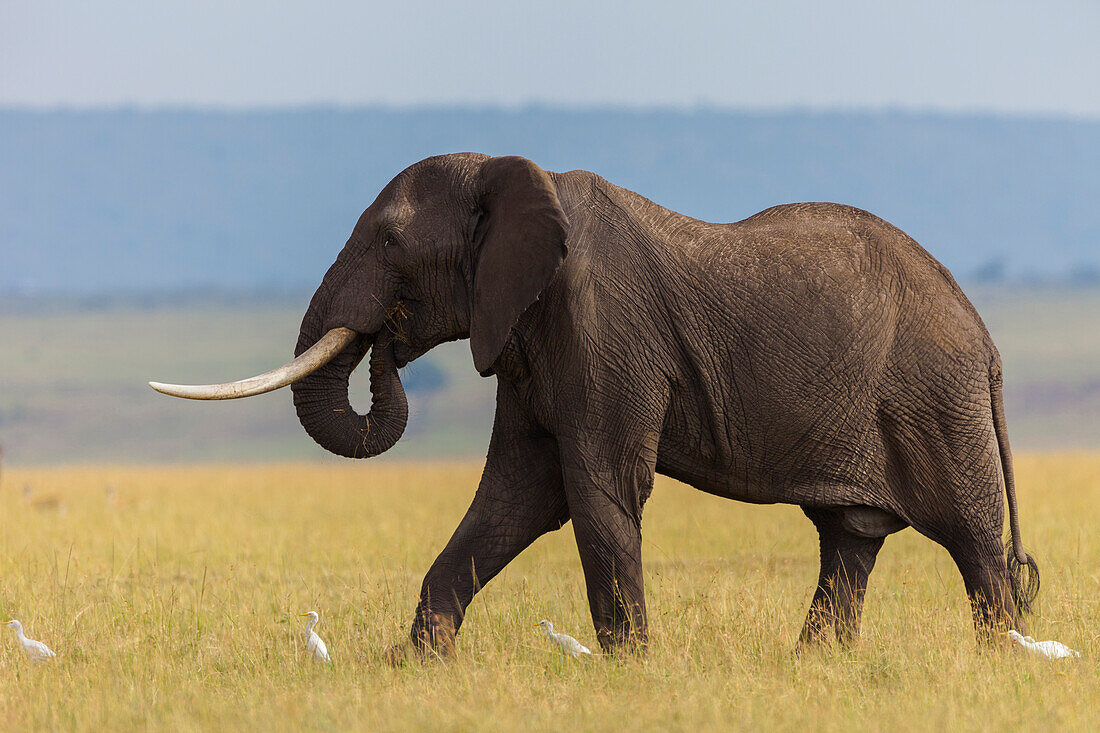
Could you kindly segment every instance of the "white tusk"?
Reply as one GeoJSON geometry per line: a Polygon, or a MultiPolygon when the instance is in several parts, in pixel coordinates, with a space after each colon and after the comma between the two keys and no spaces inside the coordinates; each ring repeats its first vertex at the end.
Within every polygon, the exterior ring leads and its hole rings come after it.
{"type": "Polygon", "coordinates": [[[151,388],[166,395],[197,400],[218,400],[242,398],[270,392],[298,381],[326,364],[359,335],[356,331],[340,327],[329,331],[309,349],[290,362],[276,369],[254,377],[230,383],[205,385],[180,385],[149,382],[151,388]]]}

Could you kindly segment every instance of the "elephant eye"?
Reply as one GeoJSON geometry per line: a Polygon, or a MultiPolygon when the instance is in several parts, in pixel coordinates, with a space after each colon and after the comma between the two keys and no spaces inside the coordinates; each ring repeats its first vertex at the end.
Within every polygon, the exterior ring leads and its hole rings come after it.
{"type": "Polygon", "coordinates": [[[390,234],[386,234],[383,239],[383,247],[390,247],[396,243],[394,236],[390,234]]]}

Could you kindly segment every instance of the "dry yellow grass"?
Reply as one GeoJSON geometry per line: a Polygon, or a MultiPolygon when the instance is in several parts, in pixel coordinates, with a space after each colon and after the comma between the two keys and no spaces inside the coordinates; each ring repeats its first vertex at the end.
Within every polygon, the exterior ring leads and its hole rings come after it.
{"type": "Polygon", "coordinates": [[[1043,587],[1033,633],[1080,648],[1083,659],[1056,665],[1006,651],[977,653],[959,575],[945,552],[910,530],[888,539],[871,582],[861,643],[852,651],[828,650],[798,657],[791,652],[816,578],[816,535],[795,507],[758,507],[717,499],[661,478],[647,509],[643,532],[652,645],[646,657],[561,660],[530,624],[544,616],[595,649],[571,527],[540,540],[482,592],[470,608],[455,661],[388,670],[380,653],[405,633],[423,574],[465,510],[481,468],[470,464],[408,465],[396,464],[10,469],[0,486],[0,616],[21,618],[31,637],[47,641],[59,655],[51,664],[28,664],[9,629],[0,628],[0,730],[265,728],[620,729],[768,728],[828,730],[1096,728],[1100,714],[1100,455],[1022,455],[1017,462],[1025,543],[1043,565],[1043,587]],[[299,612],[317,608],[335,666],[321,669],[304,656],[299,612]],[[32,496],[56,496],[60,502],[34,506],[32,496]]]}

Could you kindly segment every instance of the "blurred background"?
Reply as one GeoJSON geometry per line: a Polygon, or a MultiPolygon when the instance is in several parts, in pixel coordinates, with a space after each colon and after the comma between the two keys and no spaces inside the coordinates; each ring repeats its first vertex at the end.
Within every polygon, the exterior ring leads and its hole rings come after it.
{"type": "MultiPolygon", "coordinates": [[[[396,172],[428,155],[467,150],[526,156],[550,170],[588,169],[677,211],[708,220],[731,222],[778,203],[824,199],[864,207],[907,231],[953,271],[987,322],[1005,360],[1007,410],[1013,448],[1098,447],[1100,441],[1100,5],[1089,1],[959,3],[934,0],[907,9],[880,2],[756,3],[559,2],[536,8],[495,0],[470,5],[438,1],[380,5],[348,1],[300,3],[164,1],[0,4],[0,444],[9,463],[322,459],[326,456],[297,425],[288,390],[233,403],[191,403],[156,395],[144,383],[221,381],[248,376],[287,361],[308,299],[364,209],[396,172]]],[[[494,382],[475,375],[466,341],[441,347],[404,370],[412,412],[408,432],[389,457],[483,457],[491,423],[494,382]]],[[[365,372],[353,388],[362,408],[369,399],[365,372]]]]}

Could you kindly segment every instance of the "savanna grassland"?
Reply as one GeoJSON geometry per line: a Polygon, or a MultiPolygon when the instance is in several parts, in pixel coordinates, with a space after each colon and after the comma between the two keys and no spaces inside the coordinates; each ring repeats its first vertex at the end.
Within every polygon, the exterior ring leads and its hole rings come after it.
{"type": "Polygon", "coordinates": [[[1100,693],[1100,454],[1020,454],[1017,469],[1025,543],[1042,564],[1043,584],[1032,633],[1081,649],[1082,659],[1053,664],[1006,649],[977,652],[960,578],[946,552],[909,529],[888,539],[870,583],[861,643],[852,651],[825,650],[795,657],[792,651],[816,577],[816,535],[795,507],[758,507],[718,499],[659,478],[642,527],[652,642],[647,656],[567,660],[555,655],[532,623],[543,617],[596,648],[570,525],[536,543],[475,599],[462,630],[457,659],[389,669],[381,661],[382,650],[405,634],[423,573],[449,536],[471,498],[481,467],[473,463],[334,465],[301,464],[6,469],[0,484],[0,616],[21,618],[30,636],[49,643],[59,656],[48,664],[29,664],[10,631],[0,627],[0,729],[401,729],[620,729],[769,728],[817,730],[1096,729],[1100,693]],[[299,612],[319,610],[321,632],[336,663],[325,669],[304,655],[299,612]]]}

